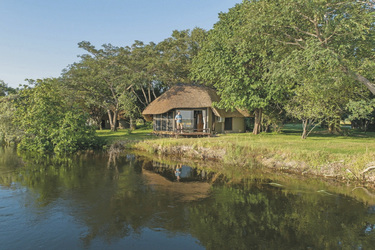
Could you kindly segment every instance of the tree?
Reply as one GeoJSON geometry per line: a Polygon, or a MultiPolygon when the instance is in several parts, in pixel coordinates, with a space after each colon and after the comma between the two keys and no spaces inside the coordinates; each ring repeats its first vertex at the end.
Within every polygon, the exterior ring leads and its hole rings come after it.
{"type": "Polygon", "coordinates": [[[253,46],[255,39],[246,35],[246,23],[251,21],[252,18],[247,16],[246,9],[244,4],[238,4],[227,13],[219,15],[220,21],[215,24],[213,29],[209,31],[207,39],[198,55],[193,61],[193,65],[192,74],[197,81],[211,85],[216,88],[221,98],[220,102],[216,104],[219,108],[230,109],[239,108],[255,112],[255,121],[253,133],[258,134],[261,128],[262,114],[267,107],[273,103],[281,103],[285,96],[284,90],[286,86],[268,84],[264,79],[265,73],[267,73],[268,62],[273,53],[253,46]]]}
{"type": "MultiPolygon", "coordinates": [[[[375,72],[374,53],[374,28],[373,1],[341,1],[315,0],[311,1],[295,0],[267,0],[253,1],[248,0],[230,9],[228,13],[220,15],[220,20],[209,33],[208,40],[197,58],[193,73],[197,80],[210,81],[217,89],[223,100],[219,105],[226,108],[236,106],[255,111],[256,120],[260,120],[260,114],[271,104],[281,107],[298,92],[302,93],[307,82],[326,87],[320,90],[312,85],[314,91],[307,92],[316,96],[338,100],[341,91],[350,93],[344,89],[350,86],[357,96],[365,86],[374,93],[375,85],[371,83],[375,72]],[[338,90],[329,92],[334,96],[329,97],[322,95],[322,91],[330,88],[338,90]],[[325,65],[333,63],[333,67],[320,67],[318,63],[325,65]],[[293,73],[288,66],[295,64],[293,73]],[[304,58],[296,63],[295,57],[304,58]],[[327,79],[316,77],[317,73],[327,79]],[[316,83],[311,81],[311,76],[315,79],[316,83]],[[361,81],[362,85],[354,84],[361,81]],[[326,56],[320,52],[327,52],[326,56]],[[317,53],[322,58],[317,58],[317,53]]],[[[257,133],[260,126],[256,122],[253,133],[257,133]]],[[[340,102],[340,109],[345,106],[345,102],[340,102]]],[[[297,98],[293,98],[294,103],[302,101],[297,98]]],[[[339,112],[335,112],[333,120],[337,117],[339,112]]],[[[304,93],[303,98],[311,98],[304,93]]]]}
{"type": "Polygon", "coordinates": [[[23,131],[17,126],[15,126],[13,122],[14,118],[15,107],[13,103],[14,99],[18,97],[17,96],[13,94],[4,97],[0,97],[0,145],[8,145],[12,143],[18,143],[23,135],[23,131]]]}
{"type": "Polygon", "coordinates": [[[297,50],[293,51],[285,58],[281,62],[284,68],[281,72],[277,68],[274,72],[272,67],[269,68],[273,72],[273,76],[275,83],[285,81],[294,83],[293,89],[290,93],[290,99],[284,107],[289,115],[302,121],[303,129],[302,138],[305,139],[315,127],[324,121],[328,123],[333,133],[335,122],[339,121],[345,110],[346,105],[350,99],[355,99],[360,91],[356,86],[352,84],[352,80],[349,76],[342,74],[340,63],[335,54],[317,44],[310,42],[307,46],[305,50],[297,50]],[[314,123],[314,127],[310,128],[314,123]]]}
{"type": "MultiPolygon", "coordinates": [[[[139,108],[142,110],[150,103],[157,98],[157,91],[159,83],[157,79],[157,75],[159,70],[160,60],[160,55],[156,48],[156,44],[152,42],[146,45],[140,41],[135,41],[135,42],[130,49],[129,66],[133,76],[132,78],[133,84],[131,88],[131,93],[136,99],[139,103],[139,108]]],[[[131,98],[130,100],[134,99],[129,93],[124,95],[131,98]]],[[[127,107],[130,104],[127,100],[127,107]]]]}
{"type": "Polygon", "coordinates": [[[0,97],[10,95],[8,94],[13,94],[17,91],[11,87],[10,87],[2,80],[0,80],[0,97]]]}
{"type": "Polygon", "coordinates": [[[63,88],[59,79],[46,79],[42,80],[36,80],[37,84],[33,87],[27,86],[19,91],[18,97],[14,100],[15,106],[15,110],[13,120],[13,125],[16,126],[24,132],[23,136],[18,147],[22,150],[32,151],[42,153],[46,152],[65,153],[69,153],[77,151],[101,146],[95,135],[95,129],[87,124],[87,120],[88,116],[77,104],[69,102],[69,99],[65,98],[66,90],[63,88]]]}
{"type": "Polygon", "coordinates": [[[89,53],[80,56],[81,61],[71,65],[63,72],[64,80],[70,88],[76,91],[76,96],[90,113],[94,123],[99,124],[101,111],[106,109],[111,125],[111,130],[115,131],[119,114],[126,116],[132,120],[137,117],[146,106],[157,97],[162,87],[168,87],[179,82],[191,82],[189,76],[191,61],[199,49],[199,43],[205,35],[205,31],[196,27],[193,31],[174,31],[171,38],[166,39],[158,44],[153,43],[145,44],[140,41],[135,41],[131,47],[116,47],[106,43],[102,49],[97,49],[89,42],[83,41],[78,45],[89,53]]]}
{"type": "Polygon", "coordinates": [[[246,24],[246,36],[254,38],[252,46],[265,47],[274,55],[267,78],[271,84],[288,84],[296,88],[290,94],[292,98],[288,108],[291,115],[302,119],[304,126],[303,139],[308,135],[307,125],[313,121],[329,120],[331,129],[342,113],[349,99],[358,99],[365,86],[374,93],[374,85],[369,81],[373,79],[375,67],[373,60],[374,54],[374,28],[373,1],[320,1],[265,0],[256,2],[248,1],[244,2],[246,14],[252,21],[246,24]],[[359,81],[364,85],[355,85],[359,81]]]}
{"type": "Polygon", "coordinates": [[[133,76],[129,66],[130,48],[116,47],[109,44],[102,45],[103,49],[97,49],[89,42],[84,41],[79,43],[79,47],[87,51],[89,54],[80,55],[81,61],[73,64],[67,69],[63,73],[65,80],[70,88],[80,92],[84,98],[86,104],[95,106],[106,110],[110,122],[111,130],[115,131],[120,108],[119,97],[133,87],[133,76]]]}
{"type": "Polygon", "coordinates": [[[193,59],[196,57],[202,46],[202,42],[206,39],[207,33],[206,31],[200,28],[195,28],[192,30],[185,30],[179,31],[175,29],[170,37],[157,44],[156,48],[160,57],[158,64],[158,70],[156,73],[156,79],[165,86],[169,87],[179,83],[193,83],[190,74],[193,59]]]}
{"type": "Polygon", "coordinates": [[[375,121],[375,99],[370,99],[372,100],[367,100],[351,101],[348,103],[347,108],[350,113],[349,117],[348,115],[348,120],[352,121],[352,125],[358,122],[360,123],[360,128],[366,132],[369,124],[370,123],[375,121]]]}
{"type": "Polygon", "coordinates": [[[2,80],[0,80],[0,145],[8,145],[11,143],[16,143],[19,141],[23,131],[20,130],[12,124],[14,113],[15,108],[12,102],[15,97],[16,90],[10,87],[2,80]]]}
{"type": "MultiPolygon", "coordinates": [[[[372,82],[374,79],[375,67],[374,56],[375,30],[374,1],[370,0],[361,1],[345,0],[315,0],[311,1],[297,0],[263,0],[261,1],[245,1],[243,4],[246,9],[246,15],[252,21],[244,24],[247,37],[253,38],[252,46],[266,48],[274,54],[277,62],[279,62],[279,71],[284,71],[285,69],[281,63],[282,59],[290,55],[291,51],[297,50],[302,51],[310,49],[309,43],[317,44],[331,53],[335,55],[341,69],[341,74],[348,76],[355,82],[360,82],[375,94],[375,86],[372,82]]],[[[313,52],[309,54],[313,57],[313,52]]]]}

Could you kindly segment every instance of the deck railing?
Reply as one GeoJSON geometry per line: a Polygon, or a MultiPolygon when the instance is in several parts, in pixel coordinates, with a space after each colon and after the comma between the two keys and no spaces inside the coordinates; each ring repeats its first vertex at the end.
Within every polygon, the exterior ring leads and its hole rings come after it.
{"type": "Polygon", "coordinates": [[[201,129],[184,129],[184,127],[182,130],[178,129],[179,130],[176,129],[172,132],[179,133],[209,133],[211,132],[209,128],[201,129]]]}
{"type": "Polygon", "coordinates": [[[176,129],[176,123],[174,127],[175,120],[170,118],[154,118],[154,123],[153,125],[154,131],[160,131],[173,132],[178,133],[176,132],[191,133],[210,133],[210,129],[209,128],[197,129],[192,128],[194,123],[194,119],[183,119],[183,127],[182,131],[176,129]]]}

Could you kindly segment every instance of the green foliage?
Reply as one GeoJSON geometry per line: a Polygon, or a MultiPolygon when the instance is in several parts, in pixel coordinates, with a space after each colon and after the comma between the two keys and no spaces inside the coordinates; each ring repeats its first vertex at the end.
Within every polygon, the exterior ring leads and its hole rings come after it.
{"type": "Polygon", "coordinates": [[[215,24],[214,28],[208,32],[207,38],[203,45],[201,50],[198,55],[193,61],[192,74],[196,80],[215,87],[221,98],[220,102],[216,104],[219,108],[230,110],[235,108],[239,108],[254,112],[255,116],[253,133],[257,135],[260,131],[260,126],[263,121],[262,116],[263,112],[277,128],[277,114],[281,112],[283,104],[287,97],[289,85],[285,84],[274,84],[266,78],[270,62],[273,58],[274,54],[272,50],[267,50],[267,47],[261,47],[257,46],[257,38],[250,32],[249,34],[248,27],[257,18],[248,15],[247,2],[235,6],[226,13],[221,13],[219,22],[215,24]]]}
{"type": "Polygon", "coordinates": [[[68,103],[64,97],[63,90],[59,86],[59,80],[55,79],[40,80],[36,86],[32,88],[28,87],[19,91],[19,96],[15,101],[14,125],[23,130],[24,134],[18,147],[22,150],[33,151],[42,153],[46,152],[65,153],[69,153],[85,149],[100,147],[101,143],[95,138],[95,131],[92,127],[87,125],[87,114],[75,104],[68,103]]]}
{"type": "Polygon", "coordinates": [[[369,120],[374,118],[373,114],[375,109],[375,99],[373,99],[369,101],[365,100],[355,101],[350,101],[347,106],[348,109],[351,113],[348,118],[349,120],[362,119],[369,120]]]}
{"type": "Polygon", "coordinates": [[[0,97],[6,96],[10,94],[13,94],[17,91],[11,87],[10,87],[2,80],[0,80],[0,97]]]}
{"type": "Polygon", "coordinates": [[[116,122],[119,117],[132,119],[140,117],[141,111],[152,101],[156,99],[162,88],[168,87],[178,82],[191,82],[189,75],[192,58],[198,53],[200,41],[205,37],[205,31],[196,27],[194,30],[174,31],[171,37],[166,39],[158,44],[153,43],[145,44],[140,41],[135,41],[133,45],[124,47],[117,47],[110,44],[104,44],[99,50],[89,42],[85,41],[79,43],[79,47],[85,50],[88,54],[80,55],[81,61],[70,65],[63,74],[65,84],[71,89],[75,91],[78,100],[90,114],[95,123],[99,124],[104,113],[108,113],[112,131],[116,129],[116,122]]]}
{"type": "Polygon", "coordinates": [[[157,44],[156,48],[160,59],[158,65],[159,69],[157,73],[157,80],[163,83],[164,86],[170,86],[179,83],[193,83],[190,77],[190,73],[193,59],[196,57],[207,34],[205,30],[199,28],[195,28],[192,30],[185,30],[179,31],[175,29],[170,37],[157,44]]]}
{"type": "Polygon", "coordinates": [[[117,47],[109,44],[102,45],[103,49],[97,49],[89,42],[84,41],[79,43],[79,47],[87,51],[88,54],[81,55],[81,61],[73,64],[64,72],[64,81],[71,89],[75,90],[86,107],[92,106],[96,109],[107,112],[109,116],[112,131],[116,129],[115,125],[117,121],[120,109],[119,99],[125,92],[130,91],[132,83],[131,71],[129,67],[128,59],[130,54],[130,48],[117,47]]]}
{"type": "Polygon", "coordinates": [[[13,99],[17,97],[15,95],[11,95],[4,97],[0,97],[0,145],[9,145],[13,143],[18,143],[23,134],[21,128],[20,130],[18,126],[15,126],[13,122],[14,118],[15,106],[14,108],[13,99]]]}
{"type": "Polygon", "coordinates": [[[348,120],[352,122],[352,126],[358,123],[360,123],[360,128],[366,131],[369,124],[374,123],[375,123],[375,99],[373,99],[368,101],[369,100],[352,101],[352,100],[347,104],[347,108],[350,113],[348,117],[348,120]]]}
{"type": "Polygon", "coordinates": [[[119,106],[122,111],[123,109],[122,115],[125,117],[133,118],[137,117],[140,112],[139,108],[136,103],[136,98],[132,93],[126,92],[119,97],[119,106]]]}
{"type": "Polygon", "coordinates": [[[372,1],[340,1],[266,0],[261,1],[244,1],[220,16],[220,20],[208,34],[208,38],[194,63],[193,74],[197,80],[206,81],[217,88],[222,100],[219,106],[229,109],[234,106],[256,111],[256,117],[261,111],[257,112],[257,108],[267,113],[270,107],[282,109],[286,101],[290,100],[287,109],[292,117],[304,120],[319,121],[326,119],[330,121],[340,119],[346,105],[350,99],[359,99],[365,86],[375,93],[375,85],[369,81],[374,80],[375,66],[373,62],[374,52],[374,20],[373,9],[374,5],[372,1]],[[361,82],[361,86],[356,85],[361,82]]]}
{"type": "MultiPolygon", "coordinates": [[[[330,0],[316,0],[312,1],[294,0],[266,0],[254,2],[247,1],[247,14],[253,21],[247,26],[249,34],[257,34],[255,38],[257,45],[271,50],[276,57],[275,63],[280,63],[281,74],[290,69],[281,62],[292,53],[299,51],[307,58],[314,58],[315,51],[320,57],[321,61],[325,60],[324,67],[321,72],[325,71],[324,76],[350,77],[353,83],[357,81],[363,82],[362,86],[370,88],[370,83],[360,76],[367,77],[370,81],[374,79],[375,66],[373,62],[374,50],[374,20],[373,9],[374,5],[372,1],[330,0]],[[326,56],[319,52],[325,49],[326,56]],[[334,61],[332,67],[325,67],[334,61]],[[329,71],[333,67],[340,70],[329,71]]],[[[304,60],[298,63],[308,70],[310,64],[310,60],[304,60]]],[[[299,73],[307,73],[306,78],[311,76],[307,70],[299,73]]]]}
{"type": "Polygon", "coordinates": [[[73,110],[66,111],[64,118],[62,119],[60,127],[54,131],[52,143],[53,142],[55,146],[54,152],[74,152],[79,150],[92,148],[96,148],[100,147],[102,143],[95,135],[95,128],[91,126],[86,125],[88,117],[89,116],[78,109],[73,110]]]}
{"type": "Polygon", "coordinates": [[[225,14],[221,13],[219,22],[215,24],[214,28],[208,32],[208,37],[198,55],[193,61],[193,66],[192,73],[195,79],[206,84],[212,85],[216,88],[222,100],[216,105],[221,108],[230,109],[236,107],[249,110],[264,108],[268,105],[272,96],[270,86],[266,85],[262,79],[266,68],[264,56],[252,47],[252,40],[248,40],[243,34],[244,24],[246,21],[244,14],[244,9],[242,5],[237,5],[225,14]]]}
{"type": "MultiPolygon", "coordinates": [[[[288,114],[292,117],[301,120],[305,126],[305,130],[310,130],[309,125],[318,124],[329,119],[340,119],[345,110],[345,106],[351,98],[355,98],[359,91],[356,86],[348,75],[342,73],[341,65],[335,53],[312,42],[305,46],[308,46],[303,50],[295,50],[276,66],[272,68],[274,79],[280,79],[294,86],[290,99],[285,108],[288,114]]],[[[304,130],[303,138],[307,138],[308,132],[304,130]]]]}

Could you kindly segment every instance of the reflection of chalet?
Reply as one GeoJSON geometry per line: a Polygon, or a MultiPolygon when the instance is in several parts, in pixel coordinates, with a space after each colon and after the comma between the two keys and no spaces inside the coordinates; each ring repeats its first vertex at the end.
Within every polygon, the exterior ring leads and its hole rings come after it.
{"type": "Polygon", "coordinates": [[[175,85],[147,106],[142,114],[148,122],[152,120],[155,133],[172,132],[176,131],[176,123],[174,118],[178,111],[182,112],[183,132],[196,133],[210,133],[215,132],[219,133],[226,132],[245,132],[245,126],[244,117],[249,116],[248,113],[238,109],[231,111],[227,111],[213,107],[213,103],[221,100],[214,89],[197,85],[175,85]]]}

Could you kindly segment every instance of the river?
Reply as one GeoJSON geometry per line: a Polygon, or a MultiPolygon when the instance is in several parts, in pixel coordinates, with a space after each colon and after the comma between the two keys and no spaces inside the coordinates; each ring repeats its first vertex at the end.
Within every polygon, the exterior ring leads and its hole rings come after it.
{"type": "Polygon", "coordinates": [[[193,163],[163,160],[132,153],[113,156],[102,153],[87,153],[65,158],[39,157],[28,155],[18,156],[13,149],[0,148],[0,249],[7,249],[373,249],[375,242],[375,199],[371,192],[363,188],[323,181],[316,178],[299,178],[285,174],[261,172],[259,168],[240,171],[221,166],[222,172],[199,167],[199,163],[193,163]],[[175,167],[181,168],[179,182],[175,174],[175,167]]]}

